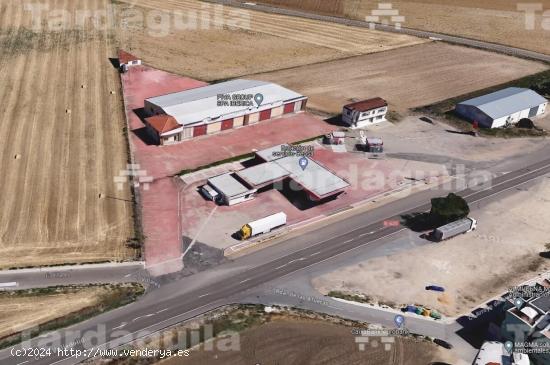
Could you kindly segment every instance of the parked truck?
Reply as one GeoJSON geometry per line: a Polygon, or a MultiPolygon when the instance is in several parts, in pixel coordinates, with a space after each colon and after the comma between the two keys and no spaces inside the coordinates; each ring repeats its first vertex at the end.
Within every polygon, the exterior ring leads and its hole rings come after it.
{"type": "Polygon", "coordinates": [[[245,240],[258,235],[268,233],[274,229],[281,226],[285,225],[287,221],[287,216],[283,211],[278,213],[274,214],[252,222],[248,223],[243,226],[239,232],[240,239],[245,240]]]}
{"type": "Polygon", "coordinates": [[[448,239],[457,235],[465,233],[470,232],[476,229],[477,225],[477,221],[474,219],[469,217],[458,220],[437,228],[432,231],[430,235],[432,239],[439,242],[448,239]]]}

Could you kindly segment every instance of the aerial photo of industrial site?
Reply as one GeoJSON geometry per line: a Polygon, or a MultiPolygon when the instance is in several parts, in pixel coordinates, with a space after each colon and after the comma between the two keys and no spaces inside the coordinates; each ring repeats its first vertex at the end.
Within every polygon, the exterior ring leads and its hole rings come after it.
{"type": "Polygon", "coordinates": [[[550,365],[550,37],[550,0],[0,0],[0,365],[550,365]]]}

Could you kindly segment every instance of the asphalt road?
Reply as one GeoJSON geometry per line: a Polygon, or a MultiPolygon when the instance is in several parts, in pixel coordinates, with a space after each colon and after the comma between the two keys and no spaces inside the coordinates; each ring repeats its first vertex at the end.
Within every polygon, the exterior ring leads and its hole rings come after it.
{"type": "MultiPolygon", "coordinates": [[[[398,219],[400,215],[429,210],[429,205],[425,195],[442,195],[437,191],[429,191],[413,195],[393,203],[334,224],[330,224],[290,239],[283,245],[277,245],[207,271],[168,283],[131,305],[109,312],[63,330],[44,335],[24,345],[37,348],[52,347],[54,351],[51,355],[35,359],[12,355],[14,349],[21,349],[19,345],[0,352],[0,363],[8,365],[25,364],[77,364],[87,356],[75,357],[56,353],[63,345],[77,342],[73,349],[91,349],[112,348],[201,314],[225,304],[237,302],[250,289],[334,258],[354,250],[374,248],[389,241],[406,228],[384,225],[386,219],[398,219]],[[375,216],[381,217],[385,214],[392,214],[382,219],[369,219],[375,216]],[[420,198],[422,203],[416,204],[420,198]]],[[[550,172],[550,158],[521,169],[500,176],[494,179],[491,186],[483,190],[468,189],[458,192],[471,204],[511,190],[550,172]]]]}
{"type": "MultiPolygon", "coordinates": [[[[387,31],[397,33],[406,34],[422,38],[429,38],[436,39],[450,43],[465,46],[506,54],[513,56],[531,59],[546,62],[550,62],[550,55],[513,47],[462,37],[433,32],[419,30],[402,27],[396,27],[392,25],[374,23],[375,30],[387,31]]],[[[323,15],[298,10],[282,8],[260,4],[251,5],[250,3],[233,0],[204,0],[210,2],[247,9],[310,19],[336,23],[357,27],[370,28],[371,24],[365,21],[349,19],[335,16],[323,15]]]]}
{"type": "Polygon", "coordinates": [[[126,263],[116,263],[81,265],[73,265],[17,270],[4,270],[0,271],[0,286],[5,290],[19,290],[52,286],[67,285],[139,282],[148,283],[149,277],[142,262],[130,262],[126,263]]]}

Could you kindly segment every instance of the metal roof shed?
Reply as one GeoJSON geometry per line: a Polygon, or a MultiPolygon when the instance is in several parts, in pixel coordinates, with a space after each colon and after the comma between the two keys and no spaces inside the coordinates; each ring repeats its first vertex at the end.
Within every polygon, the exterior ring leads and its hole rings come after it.
{"type": "Polygon", "coordinates": [[[290,175],[290,172],[285,169],[279,165],[275,162],[268,162],[262,164],[251,167],[237,172],[237,175],[249,185],[255,188],[260,188],[281,180],[290,175]]]}
{"type": "Polygon", "coordinates": [[[467,100],[457,104],[456,109],[457,113],[470,120],[479,122],[482,126],[491,128],[500,127],[507,123],[513,123],[518,121],[522,118],[530,118],[544,113],[547,100],[533,90],[525,88],[510,87],[485,95],[467,100]]]}
{"type": "Polygon", "coordinates": [[[303,157],[297,156],[289,156],[274,161],[290,173],[290,178],[300,185],[312,195],[315,199],[322,199],[333,195],[341,191],[349,186],[349,183],[324,167],[314,160],[308,158],[308,164],[306,169],[303,169],[299,164],[299,160],[303,157]]]}

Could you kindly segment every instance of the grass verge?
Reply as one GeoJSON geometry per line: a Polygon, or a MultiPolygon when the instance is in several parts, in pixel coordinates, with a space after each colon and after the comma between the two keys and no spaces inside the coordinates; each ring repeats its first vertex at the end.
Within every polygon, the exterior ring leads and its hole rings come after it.
{"type": "Polygon", "coordinates": [[[327,295],[327,296],[335,298],[362,303],[370,303],[373,301],[370,297],[363,295],[348,294],[340,291],[329,291],[327,295]]]}

